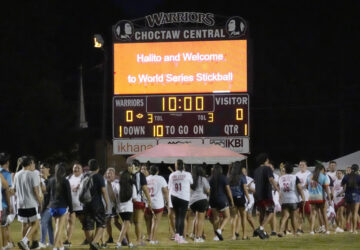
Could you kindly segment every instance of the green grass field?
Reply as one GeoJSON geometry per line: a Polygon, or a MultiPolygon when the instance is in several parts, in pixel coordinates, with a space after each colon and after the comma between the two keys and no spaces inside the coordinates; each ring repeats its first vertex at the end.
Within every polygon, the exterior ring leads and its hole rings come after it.
{"type": "MultiPolygon", "coordinates": [[[[230,234],[230,223],[227,225],[223,234],[225,240],[216,242],[212,240],[214,236],[212,230],[212,226],[209,221],[205,221],[205,233],[207,238],[205,243],[195,243],[190,239],[188,239],[189,243],[190,244],[180,245],[169,239],[169,230],[167,217],[164,216],[159,229],[158,238],[161,244],[154,246],[149,245],[142,247],[137,247],[143,249],[318,249],[360,249],[360,234],[356,235],[347,232],[339,234],[335,234],[332,230],[330,235],[319,234],[311,235],[307,233],[300,236],[295,236],[289,235],[283,238],[273,237],[267,240],[262,240],[257,237],[257,238],[250,237],[250,240],[240,240],[232,241],[230,234]]],[[[72,245],[71,249],[88,249],[88,246],[80,246],[80,243],[84,240],[84,236],[79,221],[76,222],[76,228],[72,240],[72,245]]],[[[11,226],[12,237],[15,243],[21,239],[21,224],[16,221],[11,226]]],[[[113,226],[113,235],[115,242],[120,232],[113,226]]],[[[130,236],[133,242],[135,238],[134,232],[134,228],[132,225],[130,236]]],[[[249,226],[247,232],[249,236],[253,236],[249,226]]],[[[109,246],[110,250],[115,248],[115,244],[110,244],[109,246]]],[[[146,233],[145,224],[143,228],[143,233],[146,233]]],[[[128,247],[122,247],[126,249],[128,247]]]]}

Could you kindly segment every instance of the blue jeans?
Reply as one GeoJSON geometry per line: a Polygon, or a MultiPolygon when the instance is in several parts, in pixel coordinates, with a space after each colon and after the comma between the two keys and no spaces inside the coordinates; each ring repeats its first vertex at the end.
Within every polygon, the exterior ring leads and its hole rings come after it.
{"type": "Polygon", "coordinates": [[[40,242],[44,244],[46,244],[46,235],[48,232],[48,238],[49,244],[54,245],[54,237],[52,221],[52,217],[50,213],[50,209],[48,208],[46,208],[41,214],[41,238],[40,242]]]}

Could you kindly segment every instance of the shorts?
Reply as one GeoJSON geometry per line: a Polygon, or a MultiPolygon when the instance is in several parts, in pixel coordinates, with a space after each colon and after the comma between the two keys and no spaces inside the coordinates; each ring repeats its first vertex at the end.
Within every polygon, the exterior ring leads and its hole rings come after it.
{"type": "Polygon", "coordinates": [[[1,226],[4,227],[7,225],[8,209],[7,208],[3,209],[1,212],[0,210],[1,214],[1,226]]]}
{"type": "Polygon", "coordinates": [[[190,205],[191,210],[195,213],[196,212],[202,213],[206,211],[207,211],[208,207],[208,203],[207,199],[205,199],[197,201],[190,205]]]}
{"type": "Polygon", "coordinates": [[[266,213],[274,213],[275,204],[274,203],[272,199],[267,199],[265,200],[261,200],[256,202],[256,205],[260,211],[263,210],[265,210],[266,213]]]}
{"type": "Polygon", "coordinates": [[[52,217],[60,217],[66,213],[67,213],[67,208],[50,208],[50,213],[52,217]]]}
{"type": "Polygon", "coordinates": [[[299,208],[299,212],[301,213],[308,214],[308,216],[311,212],[310,202],[308,201],[305,202],[304,210],[303,212],[303,207],[301,202],[299,203],[298,204],[299,208]]]}
{"type": "Polygon", "coordinates": [[[84,215],[84,217],[82,221],[83,229],[83,230],[88,231],[94,230],[94,224],[96,224],[97,229],[98,227],[105,228],[106,226],[106,221],[105,212],[104,208],[98,208],[92,209],[94,208],[83,209],[84,215]]]}
{"type": "Polygon", "coordinates": [[[247,201],[246,210],[245,208],[246,212],[251,213],[252,213],[252,212],[254,205],[255,201],[254,203],[254,199],[252,195],[249,195],[250,201],[247,201]]]}
{"type": "Polygon", "coordinates": [[[211,200],[210,199],[209,204],[212,207],[210,208],[217,209],[219,211],[224,211],[227,207],[228,209],[229,205],[227,201],[217,201],[211,200]]]}
{"type": "Polygon", "coordinates": [[[238,208],[245,208],[246,200],[244,196],[240,196],[242,197],[233,197],[234,205],[238,208]]]}
{"type": "Polygon", "coordinates": [[[352,193],[349,195],[345,195],[345,200],[347,204],[349,204],[360,203],[360,194],[356,193],[352,193]]]}
{"type": "Polygon", "coordinates": [[[144,210],[145,208],[145,203],[143,202],[133,202],[133,206],[134,210],[137,209],[137,210],[141,209],[144,210]]]}
{"type": "Polygon", "coordinates": [[[131,221],[132,213],[133,212],[122,212],[121,214],[120,212],[120,216],[122,220],[123,221],[131,221]]]}
{"type": "Polygon", "coordinates": [[[313,205],[320,206],[324,204],[325,204],[325,200],[309,200],[309,202],[308,200],[309,204],[313,205]]]}
{"type": "Polygon", "coordinates": [[[345,199],[344,198],[342,199],[337,203],[335,204],[334,205],[335,210],[336,210],[342,206],[345,206],[345,199]]]}
{"type": "Polygon", "coordinates": [[[159,209],[152,209],[152,210],[151,212],[150,208],[147,207],[145,210],[145,214],[147,215],[151,215],[153,210],[154,214],[156,214],[160,213],[164,211],[164,207],[159,209]]]}
{"type": "Polygon", "coordinates": [[[18,211],[18,221],[22,223],[28,223],[35,222],[35,221],[40,219],[41,218],[37,208],[24,208],[26,209],[19,208],[18,211]]]}
{"type": "Polygon", "coordinates": [[[290,211],[296,211],[298,208],[298,203],[285,203],[281,205],[282,210],[288,209],[290,211]]]}

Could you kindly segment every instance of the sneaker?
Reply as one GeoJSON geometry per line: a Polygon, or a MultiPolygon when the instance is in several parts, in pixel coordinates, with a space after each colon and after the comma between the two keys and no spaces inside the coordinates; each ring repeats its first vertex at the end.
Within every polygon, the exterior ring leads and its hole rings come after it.
{"type": "Polygon", "coordinates": [[[216,235],[213,239],[213,241],[219,241],[218,235],[217,237],[216,235]]]}
{"type": "Polygon", "coordinates": [[[110,238],[105,242],[109,244],[110,243],[114,243],[114,242],[112,237],[108,237],[110,238]]]}
{"type": "Polygon", "coordinates": [[[122,246],[120,242],[117,242],[115,249],[120,249],[122,246]]]}
{"type": "Polygon", "coordinates": [[[3,250],[11,249],[14,248],[14,244],[12,242],[8,242],[8,244],[7,245],[3,247],[3,250]]]}
{"type": "Polygon", "coordinates": [[[130,242],[128,245],[129,248],[135,248],[134,244],[130,242]]]}
{"type": "Polygon", "coordinates": [[[82,246],[87,245],[89,245],[89,243],[86,238],[81,244],[82,246]]]}
{"type": "Polygon", "coordinates": [[[17,244],[20,249],[25,250],[30,250],[29,246],[23,241],[22,240],[17,243],[17,244]]]}
{"type": "Polygon", "coordinates": [[[341,228],[339,227],[338,226],[335,230],[336,233],[341,233],[345,231],[341,228]]]}
{"type": "Polygon", "coordinates": [[[178,241],[179,244],[186,244],[189,242],[185,240],[183,236],[180,236],[179,240],[178,241]]]}
{"type": "Polygon", "coordinates": [[[150,241],[149,244],[151,245],[155,245],[159,244],[159,241],[150,241]]]}
{"type": "Polygon", "coordinates": [[[189,238],[193,239],[194,241],[195,237],[195,236],[192,232],[189,236],[189,238]]]}
{"type": "Polygon", "coordinates": [[[91,242],[89,245],[90,245],[90,250],[98,250],[102,248],[96,243],[91,242]]]}
{"type": "Polygon", "coordinates": [[[47,245],[41,242],[39,242],[39,245],[40,249],[47,248],[47,245]]]}
{"type": "Polygon", "coordinates": [[[276,236],[278,234],[274,231],[272,231],[271,234],[271,236],[276,236]]]}
{"type": "Polygon", "coordinates": [[[302,229],[297,229],[296,233],[299,234],[303,234],[304,233],[302,229]]]}
{"type": "Polygon", "coordinates": [[[121,243],[123,247],[124,246],[128,246],[128,243],[126,238],[124,238],[121,243]]]}
{"type": "Polygon", "coordinates": [[[174,242],[178,242],[178,241],[180,237],[180,235],[179,234],[175,234],[174,240],[176,241],[174,242]]]}
{"type": "Polygon", "coordinates": [[[257,230],[259,229],[255,229],[253,232],[253,237],[257,237],[258,235],[258,231],[257,230]]]}
{"type": "Polygon", "coordinates": [[[33,241],[30,247],[30,249],[40,249],[40,246],[38,241],[33,241]]]}
{"type": "Polygon", "coordinates": [[[268,238],[267,234],[262,230],[261,231],[260,228],[256,229],[257,233],[257,235],[261,238],[259,239],[264,239],[268,238]]]}
{"type": "Polygon", "coordinates": [[[310,235],[314,235],[315,234],[313,230],[312,232],[311,230],[310,235]]]}
{"type": "Polygon", "coordinates": [[[102,243],[100,247],[103,249],[107,248],[108,247],[106,243],[102,243]]]}
{"type": "Polygon", "coordinates": [[[223,241],[223,237],[222,234],[221,229],[217,229],[215,232],[215,233],[218,237],[220,241],[223,241]]]}
{"type": "Polygon", "coordinates": [[[326,230],[324,225],[322,225],[320,231],[320,233],[326,233],[326,230]]]}
{"type": "Polygon", "coordinates": [[[146,243],[142,241],[141,241],[136,245],[139,246],[146,246],[146,243]]]}
{"type": "Polygon", "coordinates": [[[63,243],[64,246],[70,247],[71,246],[71,242],[70,242],[67,240],[66,239],[63,243]]]}
{"type": "Polygon", "coordinates": [[[329,235],[330,233],[330,231],[326,231],[325,234],[329,235]]]}
{"type": "Polygon", "coordinates": [[[201,243],[205,242],[204,239],[203,240],[200,236],[199,238],[195,238],[194,242],[197,243],[201,243]]]}

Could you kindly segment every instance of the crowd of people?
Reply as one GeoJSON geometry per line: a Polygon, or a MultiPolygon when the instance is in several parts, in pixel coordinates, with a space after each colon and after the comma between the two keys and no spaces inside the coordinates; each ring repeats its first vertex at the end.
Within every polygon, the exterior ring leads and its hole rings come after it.
{"type": "Polygon", "coordinates": [[[211,238],[216,241],[224,240],[223,232],[230,223],[231,240],[250,240],[246,227],[250,226],[253,232],[252,236],[267,240],[270,236],[283,237],[289,234],[300,235],[304,233],[304,221],[309,220],[309,234],[321,233],[327,234],[347,231],[356,234],[360,226],[359,215],[360,193],[360,183],[359,166],[355,164],[347,168],[346,173],[336,169],[336,162],[330,162],[327,171],[321,163],[317,162],[313,172],[308,171],[307,162],[303,160],[298,163],[299,171],[294,173],[295,164],[281,163],[277,175],[274,166],[265,153],[256,156],[257,166],[252,177],[248,176],[247,169],[243,162],[235,162],[226,168],[218,163],[212,166],[202,165],[194,165],[189,168],[179,158],[167,179],[159,174],[159,166],[148,164],[142,165],[136,160],[132,161],[125,170],[117,174],[114,168],[108,168],[103,175],[95,158],[88,161],[89,171],[83,171],[82,165],[78,163],[72,165],[72,173],[67,175],[68,164],[61,162],[56,164],[53,172],[51,164],[45,162],[35,163],[33,156],[22,156],[17,161],[16,173],[9,172],[10,156],[5,153],[0,153],[1,223],[0,248],[9,249],[14,247],[10,225],[16,216],[22,227],[22,238],[17,244],[20,249],[31,249],[50,248],[63,250],[70,248],[76,219],[81,222],[84,235],[83,245],[89,245],[90,249],[105,248],[113,242],[118,250],[124,246],[133,247],[148,244],[155,245],[159,244],[158,232],[163,213],[167,212],[171,239],[180,244],[185,244],[192,240],[196,243],[205,242],[204,224],[207,219],[211,222],[214,234],[211,238]],[[134,224],[136,239],[131,239],[129,232],[134,224]],[[113,237],[113,225],[119,230],[120,234],[117,238],[113,237]],[[276,215],[282,213],[279,226],[276,215]],[[269,223],[271,231],[266,232],[265,228],[269,223]]]}

